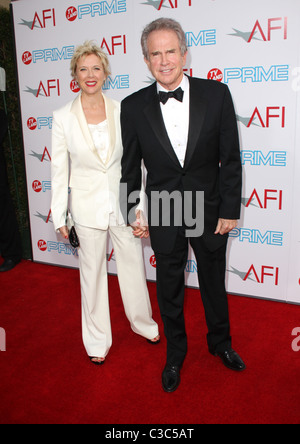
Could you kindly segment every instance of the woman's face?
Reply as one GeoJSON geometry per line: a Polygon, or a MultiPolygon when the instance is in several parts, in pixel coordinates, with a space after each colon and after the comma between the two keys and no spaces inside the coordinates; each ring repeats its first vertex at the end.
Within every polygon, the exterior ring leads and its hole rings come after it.
{"type": "Polygon", "coordinates": [[[80,58],[77,64],[76,79],[83,93],[90,95],[97,94],[102,91],[102,87],[106,79],[106,77],[101,60],[97,55],[92,54],[85,57],[80,58]]]}

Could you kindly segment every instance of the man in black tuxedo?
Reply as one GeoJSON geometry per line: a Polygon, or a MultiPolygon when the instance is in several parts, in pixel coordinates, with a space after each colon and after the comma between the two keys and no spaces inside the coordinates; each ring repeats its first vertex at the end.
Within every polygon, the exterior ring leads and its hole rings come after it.
{"type": "Polygon", "coordinates": [[[173,392],[178,388],[180,381],[180,371],[187,352],[187,340],[184,316],[185,268],[187,263],[189,242],[193,249],[197,260],[200,289],[205,310],[208,332],[207,340],[210,353],[221,358],[226,367],[236,371],[243,371],[247,367],[232,347],[227,295],[225,287],[226,251],[229,232],[237,226],[237,221],[240,217],[242,174],[237,123],[232,99],[228,87],[218,82],[191,78],[184,75],[187,53],[185,34],[179,23],[170,19],[159,19],[147,26],[143,32],[142,45],[146,64],[157,82],[153,85],[134,94],[123,101],[121,115],[124,152],[122,163],[121,196],[122,211],[135,230],[135,236],[148,237],[147,228],[137,213],[136,222],[132,218],[139,200],[129,205],[131,193],[141,190],[141,161],[143,160],[148,174],[146,190],[149,204],[149,228],[152,246],[156,256],[158,300],[167,338],[167,363],[162,376],[163,389],[167,392],[173,392]],[[196,223],[201,219],[199,211],[200,205],[196,195],[204,191],[204,230],[200,234],[196,223]],[[167,205],[158,204],[158,194],[167,192],[175,197],[174,205],[171,198],[167,205]],[[164,224],[166,211],[170,213],[171,219],[169,224],[164,224]],[[182,223],[178,223],[178,205],[181,205],[182,223]],[[193,229],[184,222],[188,219],[196,221],[193,229]],[[161,213],[155,214],[159,205],[161,213]],[[187,209],[193,214],[185,215],[187,209]],[[179,203],[175,201],[180,196],[179,203]]]}
{"type": "Polygon", "coordinates": [[[5,159],[2,145],[8,129],[8,124],[6,115],[4,111],[0,110],[0,253],[4,260],[4,262],[0,267],[0,272],[6,272],[12,270],[21,261],[22,255],[21,239],[20,236],[12,200],[9,189],[5,159]]]}

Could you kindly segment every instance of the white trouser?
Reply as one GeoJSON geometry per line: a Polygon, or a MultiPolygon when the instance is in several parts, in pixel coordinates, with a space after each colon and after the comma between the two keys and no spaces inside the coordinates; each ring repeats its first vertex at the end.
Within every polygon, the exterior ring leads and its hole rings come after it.
{"type": "Polygon", "coordinates": [[[112,241],[117,265],[119,283],[123,302],[126,315],[134,332],[148,339],[153,339],[159,334],[158,326],[152,318],[152,310],[146,280],[141,239],[134,238],[131,227],[109,227],[108,231],[99,230],[76,225],[76,230],[80,241],[79,256],[82,302],[82,324],[83,342],[88,355],[92,357],[106,357],[112,345],[112,337],[109,306],[107,270],[107,237],[109,232],[112,241]]]}

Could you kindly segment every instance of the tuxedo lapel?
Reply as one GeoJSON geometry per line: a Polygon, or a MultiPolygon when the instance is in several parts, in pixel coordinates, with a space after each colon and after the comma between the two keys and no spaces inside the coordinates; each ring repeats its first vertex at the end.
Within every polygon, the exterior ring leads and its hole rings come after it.
{"type": "Polygon", "coordinates": [[[157,93],[157,86],[156,82],[154,85],[149,88],[148,95],[149,102],[144,111],[145,114],[157,138],[160,142],[163,148],[167,153],[172,160],[174,162],[181,167],[180,163],[177,157],[170,140],[164,123],[163,117],[160,106],[159,97],[157,93]]]}
{"type": "Polygon", "coordinates": [[[192,159],[194,153],[203,127],[207,107],[207,103],[203,98],[200,90],[194,87],[193,79],[189,77],[190,83],[190,114],[189,133],[188,142],[185,160],[185,167],[188,167],[188,165],[192,159]]]}
{"type": "MultiPolygon", "coordinates": [[[[187,167],[191,160],[195,151],[203,126],[206,114],[207,104],[203,98],[200,90],[194,86],[193,79],[189,77],[190,85],[190,117],[188,142],[185,160],[185,167],[187,167]]],[[[147,106],[144,110],[144,112],[148,120],[158,139],[169,156],[181,169],[181,165],[174,150],[168,135],[164,122],[161,110],[159,99],[157,92],[157,85],[156,83],[149,89],[148,94],[149,102],[147,106]]]]}

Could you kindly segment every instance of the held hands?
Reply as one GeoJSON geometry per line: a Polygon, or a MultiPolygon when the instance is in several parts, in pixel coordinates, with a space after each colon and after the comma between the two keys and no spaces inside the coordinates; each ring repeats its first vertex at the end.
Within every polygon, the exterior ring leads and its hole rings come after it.
{"type": "Polygon", "coordinates": [[[136,215],[136,220],[131,226],[133,229],[133,236],[141,238],[148,239],[150,235],[149,233],[149,229],[148,224],[144,216],[142,211],[138,211],[136,215]]]}
{"type": "MultiPolygon", "coordinates": [[[[144,216],[142,211],[138,211],[136,216],[136,220],[131,226],[133,229],[133,233],[135,237],[147,239],[150,237],[148,224],[144,216]]],[[[224,235],[230,232],[238,226],[238,220],[233,220],[219,219],[219,221],[215,233],[216,234],[224,235]]],[[[59,228],[60,233],[64,239],[69,239],[69,232],[67,226],[59,228]]]]}
{"type": "Polygon", "coordinates": [[[219,220],[215,234],[215,235],[219,234],[223,236],[224,235],[230,232],[237,227],[239,221],[235,220],[219,219],[219,220]]]}

